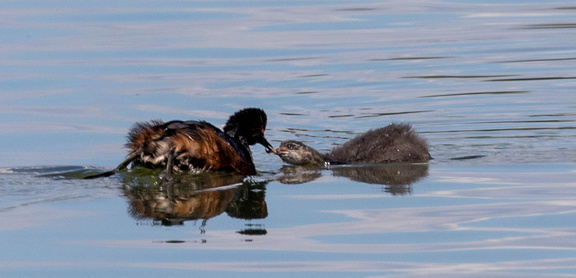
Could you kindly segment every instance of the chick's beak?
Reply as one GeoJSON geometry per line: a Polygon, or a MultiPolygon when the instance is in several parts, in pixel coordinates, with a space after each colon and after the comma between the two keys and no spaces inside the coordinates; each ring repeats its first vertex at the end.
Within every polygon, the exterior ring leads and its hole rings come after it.
{"type": "Polygon", "coordinates": [[[275,154],[281,157],[283,157],[283,155],[285,155],[287,150],[289,150],[285,147],[280,147],[275,150],[275,154]]]}

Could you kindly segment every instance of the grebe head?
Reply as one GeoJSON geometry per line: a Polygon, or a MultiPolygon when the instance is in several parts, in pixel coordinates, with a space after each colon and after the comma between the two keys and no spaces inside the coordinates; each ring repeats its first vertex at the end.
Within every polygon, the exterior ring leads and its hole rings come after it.
{"type": "Polygon", "coordinates": [[[323,163],[324,159],[322,155],[316,150],[308,146],[301,142],[292,140],[291,140],[281,142],[280,146],[275,152],[283,161],[287,163],[296,165],[311,164],[316,164],[323,163]]]}
{"type": "Polygon", "coordinates": [[[238,111],[230,117],[224,127],[224,131],[230,136],[238,139],[242,142],[248,145],[253,145],[257,143],[263,145],[268,153],[276,151],[266,139],[264,135],[265,129],[266,129],[267,119],[266,113],[261,109],[255,108],[247,108],[238,111]]]}

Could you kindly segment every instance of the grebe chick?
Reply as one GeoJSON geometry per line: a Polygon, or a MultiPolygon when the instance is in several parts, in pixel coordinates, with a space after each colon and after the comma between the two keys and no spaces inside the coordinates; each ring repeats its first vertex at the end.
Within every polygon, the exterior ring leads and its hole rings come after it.
{"type": "Polygon", "coordinates": [[[412,127],[408,124],[391,124],[387,126],[372,130],[360,135],[333,149],[330,153],[322,154],[316,150],[298,141],[283,141],[275,153],[286,163],[298,165],[307,164],[318,164],[322,163],[331,164],[344,164],[348,163],[357,164],[375,164],[399,162],[423,162],[427,161],[431,158],[426,141],[412,130],[412,127]]]}
{"type": "Polygon", "coordinates": [[[276,152],[265,138],[264,133],[267,122],[267,116],[263,110],[256,108],[247,108],[236,112],[230,117],[222,130],[205,121],[173,121],[167,122],[159,121],[143,122],[137,123],[129,132],[126,146],[129,150],[129,154],[125,160],[117,166],[114,170],[91,176],[85,178],[94,178],[112,175],[126,167],[130,164],[150,168],[164,168],[168,176],[173,170],[180,171],[201,171],[210,170],[231,172],[246,175],[255,175],[256,171],[249,146],[258,143],[264,146],[267,152],[276,152]]]}

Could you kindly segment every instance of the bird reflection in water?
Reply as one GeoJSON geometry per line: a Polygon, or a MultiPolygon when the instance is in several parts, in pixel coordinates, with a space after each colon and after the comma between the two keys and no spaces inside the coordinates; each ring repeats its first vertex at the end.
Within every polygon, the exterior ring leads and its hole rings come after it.
{"type": "Polygon", "coordinates": [[[400,163],[398,164],[360,165],[337,165],[333,166],[315,165],[286,165],[282,167],[282,174],[279,178],[280,182],[286,184],[300,184],[312,181],[322,176],[322,171],[330,170],[333,176],[344,177],[357,182],[383,185],[384,191],[393,195],[405,195],[411,193],[411,185],[419,181],[428,175],[428,163],[415,164],[409,163],[400,163]]]}
{"type": "MultiPolygon", "coordinates": [[[[133,171],[122,175],[123,192],[129,202],[129,212],[134,218],[142,220],[152,220],[154,224],[169,226],[174,225],[183,225],[185,221],[202,221],[200,228],[201,233],[205,233],[205,227],[208,220],[225,212],[231,217],[248,220],[261,219],[266,218],[268,214],[265,198],[265,186],[267,182],[255,181],[242,175],[238,175],[227,173],[214,173],[208,172],[195,175],[174,175],[168,183],[147,171],[140,173],[133,171]]],[[[244,234],[267,234],[261,226],[252,232],[246,232],[254,229],[255,224],[247,224],[247,229],[238,232],[244,234]]]]}
{"type": "Polygon", "coordinates": [[[411,193],[411,185],[427,175],[428,165],[424,163],[431,159],[426,140],[414,131],[410,124],[391,124],[380,128],[373,129],[352,139],[333,149],[329,152],[323,154],[302,142],[291,140],[281,142],[280,147],[271,151],[279,156],[284,162],[296,166],[287,166],[283,167],[284,176],[279,181],[286,183],[301,183],[313,180],[321,176],[320,169],[332,169],[332,175],[346,177],[352,180],[364,183],[385,185],[384,191],[394,195],[403,195],[411,193]]]}

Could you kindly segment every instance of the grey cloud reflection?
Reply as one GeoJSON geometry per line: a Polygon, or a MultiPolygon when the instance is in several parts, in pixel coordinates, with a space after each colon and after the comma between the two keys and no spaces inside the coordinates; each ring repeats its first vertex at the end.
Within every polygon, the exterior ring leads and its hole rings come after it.
{"type": "Polygon", "coordinates": [[[560,259],[523,260],[508,262],[484,263],[456,263],[452,264],[440,263],[427,263],[395,261],[340,261],[336,263],[328,261],[284,261],[262,262],[214,262],[182,263],[178,262],[164,263],[153,262],[141,263],[106,262],[52,262],[42,261],[10,262],[0,262],[0,267],[8,269],[13,268],[40,267],[69,268],[89,268],[93,267],[104,268],[109,268],[168,269],[216,271],[232,271],[241,276],[245,273],[276,272],[310,272],[317,276],[324,272],[335,272],[355,274],[364,273],[369,277],[459,277],[482,278],[493,276],[508,278],[543,277],[538,271],[553,271],[550,273],[546,273],[546,277],[568,277],[564,273],[552,273],[557,269],[573,269],[576,264],[576,259],[560,259]],[[383,276],[377,272],[387,273],[383,276]]]}
{"type": "MultiPolygon", "coordinates": [[[[317,254],[328,253],[389,254],[441,252],[476,252],[483,250],[515,249],[519,250],[530,249],[576,250],[576,236],[571,228],[526,228],[472,227],[467,224],[499,218],[526,217],[536,215],[572,213],[576,210],[576,205],[572,202],[539,202],[505,203],[396,209],[367,210],[327,211],[358,220],[349,222],[303,225],[287,228],[267,228],[268,234],[263,238],[246,243],[240,236],[229,231],[211,231],[206,243],[201,244],[192,240],[169,248],[186,249],[266,251],[282,251],[307,252],[317,254]],[[394,233],[417,233],[427,231],[454,231],[505,232],[513,235],[482,240],[415,243],[394,243],[394,233]],[[327,236],[367,235],[377,233],[389,234],[391,243],[373,244],[359,244],[343,242],[331,242],[327,236]],[[314,240],[315,236],[324,240],[314,240]]],[[[312,271],[330,272],[335,271],[368,271],[385,272],[392,271],[401,274],[424,275],[428,277],[438,277],[447,274],[465,274],[469,277],[481,277],[494,272],[509,273],[498,277],[527,277],[524,273],[516,275],[515,270],[529,271],[536,269],[551,271],[555,269],[574,268],[576,259],[558,258],[560,259],[541,259],[518,261],[502,261],[494,263],[444,263],[381,261],[347,261],[335,263],[331,261],[305,261],[295,260],[251,263],[252,262],[164,263],[147,264],[147,267],[160,268],[172,268],[238,271],[289,271],[293,272],[312,271]]],[[[168,248],[148,240],[94,242],[90,244],[139,248],[168,248]]],[[[360,196],[365,199],[371,196],[360,196]]]]}
{"type": "MultiPolygon", "coordinates": [[[[319,272],[345,272],[367,273],[369,277],[462,277],[483,278],[493,275],[498,277],[509,278],[542,277],[542,274],[534,274],[515,271],[553,271],[557,269],[573,269],[576,264],[576,259],[544,259],[540,260],[526,260],[507,262],[485,263],[456,263],[452,264],[440,263],[426,263],[395,261],[341,261],[337,263],[326,261],[285,261],[263,262],[235,262],[183,263],[116,264],[113,266],[123,266],[199,270],[220,271],[256,272],[314,272],[319,276],[319,272]],[[388,274],[381,276],[375,272],[383,272],[388,274]]],[[[546,277],[566,277],[565,274],[546,273],[546,277]]]]}

